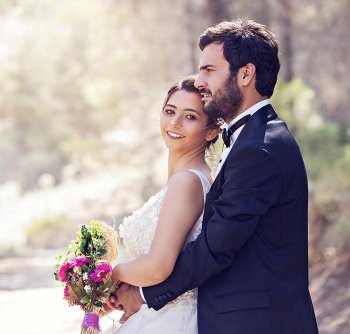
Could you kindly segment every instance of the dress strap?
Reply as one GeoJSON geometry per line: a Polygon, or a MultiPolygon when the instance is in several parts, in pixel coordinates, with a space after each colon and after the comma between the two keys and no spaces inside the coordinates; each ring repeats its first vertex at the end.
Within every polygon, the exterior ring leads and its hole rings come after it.
{"type": "Polygon", "coordinates": [[[210,190],[211,184],[206,175],[202,172],[198,170],[192,169],[190,169],[188,170],[196,174],[200,179],[202,184],[204,196],[204,200],[205,199],[207,192],[210,190]]]}

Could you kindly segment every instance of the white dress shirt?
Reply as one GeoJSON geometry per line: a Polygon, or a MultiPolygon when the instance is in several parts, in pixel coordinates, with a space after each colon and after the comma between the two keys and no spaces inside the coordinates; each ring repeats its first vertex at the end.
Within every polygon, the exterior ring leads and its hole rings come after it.
{"type": "MultiPolygon", "coordinates": [[[[226,123],[221,126],[222,129],[226,128],[227,129],[237,122],[239,120],[245,116],[248,115],[252,115],[260,109],[265,106],[269,104],[268,98],[255,104],[232,120],[229,124],[226,123]]],[[[221,159],[216,171],[216,176],[218,175],[221,169],[221,168],[230,152],[234,144],[245,125],[244,123],[240,128],[239,128],[231,135],[230,140],[230,146],[225,148],[222,153],[221,159]]]]}

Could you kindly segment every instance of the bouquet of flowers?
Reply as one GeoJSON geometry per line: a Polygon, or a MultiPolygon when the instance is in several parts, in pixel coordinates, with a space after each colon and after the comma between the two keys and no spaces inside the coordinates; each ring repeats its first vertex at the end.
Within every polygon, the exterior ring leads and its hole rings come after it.
{"type": "Polygon", "coordinates": [[[61,282],[64,287],[64,297],[70,306],[79,305],[85,312],[84,318],[81,329],[81,334],[92,334],[99,333],[100,329],[99,322],[99,312],[102,308],[105,301],[116,288],[116,283],[112,281],[112,268],[110,264],[117,256],[118,235],[114,229],[105,223],[100,221],[92,221],[87,225],[82,225],[80,229],[77,233],[78,237],[69,243],[67,254],[65,256],[59,255],[56,258],[58,262],[55,267],[54,275],[56,280],[61,282]]]}

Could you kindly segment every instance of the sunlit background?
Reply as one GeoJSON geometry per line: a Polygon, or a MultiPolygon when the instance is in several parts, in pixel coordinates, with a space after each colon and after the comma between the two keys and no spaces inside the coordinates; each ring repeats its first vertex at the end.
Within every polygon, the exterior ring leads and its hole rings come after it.
{"type": "MultiPolygon", "coordinates": [[[[300,144],[308,171],[310,188],[310,286],[321,334],[350,333],[350,258],[348,254],[350,237],[350,83],[349,77],[350,61],[350,2],[346,0],[264,0],[258,1],[230,0],[142,0],[0,0],[0,296],[1,332],[9,334],[78,333],[82,315],[79,309],[69,308],[62,298],[62,290],[53,279],[53,257],[73,239],[78,226],[94,218],[117,224],[161,188],[166,180],[166,152],[158,132],[158,119],[163,99],[171,84],[186,75],[196,72],[200,53],[197,43],[199,35],[209,26],[224,19],[249,17],[266,24],[280,39],[282,69],[272,102],[280,116],[285,119],[300,144]]],[[[104,329],[111,324],[111,320],[103,319],[104,329]]]]}

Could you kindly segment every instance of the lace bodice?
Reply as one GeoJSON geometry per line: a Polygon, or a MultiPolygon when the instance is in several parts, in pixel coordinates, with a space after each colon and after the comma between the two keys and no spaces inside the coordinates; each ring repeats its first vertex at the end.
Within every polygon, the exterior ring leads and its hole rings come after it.
{"type": "Polygon", "coordinates": [[[163,199],[168,188],[164,188],[159,192],[150,198],[141,208],[136,210],[129,216],[125,217],[119,228],[119,234],[123,241],[129,255],[133,258],[149,253],[152,243],[157,224],[157,222],[163,199]]]}
{"type": "MultiPolygon", "coordinates": [[[[153,196],[139,209],[135,211],[129,216],[124,218],[123,222],[119,228],[119,234],[123,241],[127,251],[132,258],[134,258],[149,253],[154,236],[160,211],[167,188],[167,186],[153,196]]],[[[202,224],[203,212],[189,234],[186,244],[196,239],[201,230],[202,224]]],[[[196,170],[189,170],[196,174],[200,179],[203,187],[204,199],[206,194],[210,188],[210,183],[204,174],[196,170]]],[[[194,289],[185,293],[172,302],[172,303],[181,301],[189,298],[196,299],[197,293],[196,289],[194,289]]]]}

